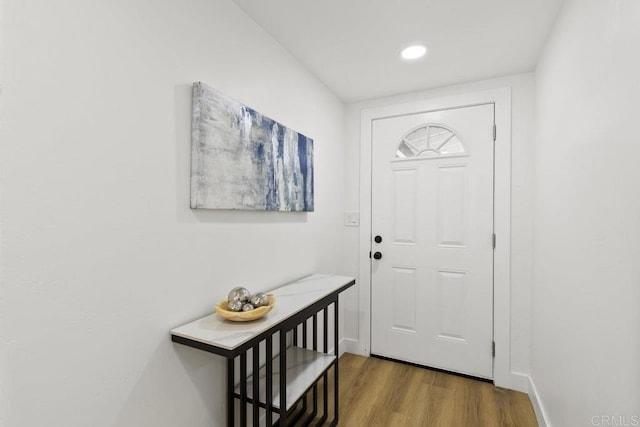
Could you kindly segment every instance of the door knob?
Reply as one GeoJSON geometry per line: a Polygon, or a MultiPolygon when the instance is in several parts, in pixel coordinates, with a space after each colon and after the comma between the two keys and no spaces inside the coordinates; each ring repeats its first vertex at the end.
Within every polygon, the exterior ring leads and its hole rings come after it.
{"type": "Polygon", "coordinates": [[[373,258],[377,260],[381,259],[382,257],[382,253],[380,252],[376,252],[373,254],[373,258]]]}
{"type": "Polygon", "coordinates": [[[382,237],[380,235],[376,235],[378,236],[375,236],[374,241],[377,243],[381,243],[382,241],[382,237]]]}

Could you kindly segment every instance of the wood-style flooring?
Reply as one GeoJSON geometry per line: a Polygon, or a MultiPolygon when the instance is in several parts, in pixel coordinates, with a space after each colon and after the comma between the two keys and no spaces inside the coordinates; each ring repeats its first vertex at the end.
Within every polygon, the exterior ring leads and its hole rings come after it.
{"type": "MultiPolygon", "coordinates": [[[[413,426],[432,427],[538,427],[535,415],[528,396],[524,393],[498,388],[489,383],[382,359],[364,357],[346,353],[339,360],[340,377],[339,396],[339,426],[350,427],[364,426],[405,427],[413,426]]],[[[329,407],[330,412],[329,421],[333,418],[331,403],[329,407]]],[[[330,380],[329,390],[334,390],[330,380]]],[[[329,403],[334,401],[330,394],[329,403]]]]}

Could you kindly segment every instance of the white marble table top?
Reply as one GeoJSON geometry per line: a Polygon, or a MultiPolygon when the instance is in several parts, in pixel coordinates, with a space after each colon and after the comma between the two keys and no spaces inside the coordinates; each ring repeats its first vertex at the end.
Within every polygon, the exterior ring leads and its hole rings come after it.
{"type": "Polygon", "coordinates": [[[229,350],[232,350],[256,336],[281,322],[331,293],[335,292],[354,281],[352,277],[321,274],[314,274],[267,292],[274,295],[276,299],[275,307],[263,318],[249,322],[236,322],[225,320],[214,313],[171,330],[172,335],[185,338],[229,350]]]}

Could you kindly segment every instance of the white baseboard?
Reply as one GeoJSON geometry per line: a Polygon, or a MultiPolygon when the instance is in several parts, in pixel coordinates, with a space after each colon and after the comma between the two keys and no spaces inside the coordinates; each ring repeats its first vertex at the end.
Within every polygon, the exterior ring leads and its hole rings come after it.
{"type": "Polygon", "coordinates": [[[340,355],[341,355],[346,352],[354,354],[361,354],[359,348],[359,341],[354,339],[348,338],[343,338],[341,342],[340,343],[340,355]]]}
{"type": "Polygon", "coordinates": [[[528,380],[528,392],[538,423],[539,427],[552,427],[541,400],[533,379],[529,375],[528,380]]]}
{"type": "Polygon", "coordinates": [[[511,372],[510,379],[510,384],[507,388],[518,391],[524,393],[529,393],[529,375],[524,373],[518,372],[511,372]]]}

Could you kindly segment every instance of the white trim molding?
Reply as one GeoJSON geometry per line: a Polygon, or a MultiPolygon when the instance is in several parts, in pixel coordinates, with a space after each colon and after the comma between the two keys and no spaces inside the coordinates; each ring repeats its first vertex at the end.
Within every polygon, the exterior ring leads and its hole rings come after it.
{"type": "Polygon", "coordinates": [[[495,107],[495,121],[497,128],[495,147],[495,163],[494,228],[496,236],[496,246],[494,254],[494,318],[493,333],[496,349],[494,361],[493,379],[496,386],[512,389],[526,389],[519,375],[512,374],[510,364],[511,345],[510,334],[510,262],[511,222],[511,89],[507,87],[441,98],[427,99],[415,102],[390,105],[363,110],[361,114],[360,177],[360,200],[359,287],[359,326],[357,347],[353,341],[350,346],[360,354],[370,355],[371,341],[371,266],[369,255],[371,244],[371,193],[372,179],[371,154],[372,120],[386,117],[493,103],[495,107]]]}
{"type": "Polygon", "coordinates": [[[536,417],[539,427],[551,427],[546,411],[545,411],[537,389],[533,380],[530,375],[528,378],[528,394],[530,398],[536,417]]]}
{"type": "Polygon", "coordinates": [[[511,374],[510,387],[510,389],[525,393],[528,393],[530,388],[529,383],[530,379],[528,374],[519,372],[513,372],[512,370],[511,374]]]}

